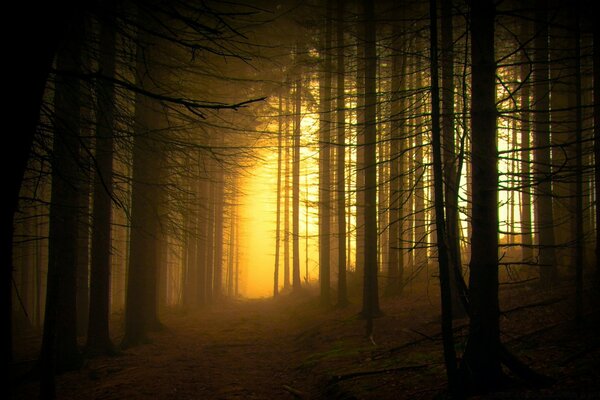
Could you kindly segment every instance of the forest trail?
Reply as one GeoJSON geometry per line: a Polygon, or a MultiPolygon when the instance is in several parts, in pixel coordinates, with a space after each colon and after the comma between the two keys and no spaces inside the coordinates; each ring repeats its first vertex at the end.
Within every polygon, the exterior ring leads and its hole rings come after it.
{"type": "MultiPolygon", "coordinates": [[[[81,370],[63,374],[58,378],[57,399],[250,399],[425,399],[431,399],[445,390],[445,372],[442,358],[436,295],[414,292],[411,299],[384,299],[382,305],[385,315],[375,321],[375,344],[364,336],[364,323],[356,318],[360,306],[356,302],[343,309],[320,307],[316,297],[281,296],[276,300],[227,300],[191,313],[174,310],[162,314],[165,329],[151,334],[149,343],[129,349],[114,357],[101,357],[87,361],[81,370]]],[[[530,395],[545,395],[557,390],[567,393],[580,388],[599,394],[595,366],[600,356],[596,328],[592,326],[576,335],[566,317],[570,306],[566,302],[529,295],[533,308],[541,308],[546,317],[531,319],[531,307],[523,305],[524,291],[504,295],[507,310],[517,307],[506,315],[504,340],[513,349],[538,371],[560,378],[554,387],[526,393],[530,395]]],[[[17,385],[16,399],[38,398],[39,384],[33,380],[17,385]]],[[[459,344],[466,336],[466,320],[456,320],[455,327],[459,344]]],[[[510,388],[523,394],[521,385],[510,388]]]]}
{"type": "Polygon", "coordinates": [[[285,313],[281,305],[269,300],[244,300],[240,301],[229,301],[192,313],[175,312],[164,316],[165,330],[151,334],[151,343],[130,349],[115,357],[102,358],[89,361],[81,372],[67,373],[59,380],[58,397],[68,399],[259,399],[294,399],[290,391],[305,392],[310,385],[295,368],[300,355],[296,340],[300,326],[294,316],[285,313]]]}

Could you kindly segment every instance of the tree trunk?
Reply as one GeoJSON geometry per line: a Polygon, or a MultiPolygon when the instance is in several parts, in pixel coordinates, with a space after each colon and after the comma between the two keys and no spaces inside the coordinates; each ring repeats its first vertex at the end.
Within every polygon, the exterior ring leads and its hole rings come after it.
{"type": "MultiPolygon", "coordinates": [[[[79,170],[79,164],[76,158],[79,153],[80,117],[80,82],[74,78],[58,74],[56,78],[54,103],[55,107],[55,128],[51,161],[52,169],[52,183],[49,228],[47,289],[44,325],[40,360],[42,397],[53,398],[55,390],[54,376],[55,372],[78,368],[82,362],[77,346],[76,305],[76,283],[77,225],[79,170]]],[[[57,70],[77,74],[81,66],[81,44],[83,32],[83,21],[78,21],[71,26],[72,39],[59,49],[56,63],[57,70]]]]}
{"type": "Polygon", "coordinates": [[[344,40],[344,0],[338,0],[337,5],[337,29],[336,33],[337,49],[337,157],[337,184],[338,240],[338,295],[337,304],[340,308],[348,304],[347,296],[346,269],[347,269],[346,248],[346,211],[345,172],[345,91],[345,64],[344,53],[345,49],[344,40]]]}
{"type": "Polygon", "coordinates": [[[471,111],[472,145],[472,227],[473,231],[469,286],[470,294],[470,320],[468,340],[461,367],[464,373],[468,387],[478,392],[485,392],[498,387],[502,374],[500,361],[499,346],[498,254],[498,183],[496,129],[495,85],[496,69],[494,54],[494,0],[471,1],[471,26],[472,88],[471,111]]]}
{"type": "Polygon", "coordinates": [[[319,267],[320,301],[323,306],[330,306],[330,291],[331,233],[331,167],[331,109],[332,61],[332,9],[331,0],[328,0],[326,4],[325,29],[321,39],[321,50],[322,70],[320,74],[319,95],[319,194],[319,267]]]}
{"type": "Polygon", "coordinates": [[[364,86],[365,80],[364,76],[365,72],[364,35],[364,22],[360,17],[363,13],[363,1],[357,1],[357,13],[358,17],[356,29],[357,33],[357,52],[356,91],[357,95],[356,102],[356,127],[357,145],[356,178],[356,267],[355,275],[358,285],[364,274],[365,246],[364,248],[365,232],[365,162],[364,158],[365,144],[364,139],[365,115],[365,111],[364,107],[365,103],[364,95],[365,91],[364,86]]]}
{"type": "Polygon", "coordinates": [[[363,0],[364,14],[364,53],[365,57],[364,102],[364,151],[365,173],[365,234],[363,246],[364,250],[364,268],[363,301],[361,316],[367,320],[366,332],[367,336],[371,336],[373,332],[373,319],[380,315],[378,292],[378,262],[377,251],[378,247],[377,206],[377,169],[376,152],[377,130],[376,112],[377,104],[376,76],[377,68],[375,14],[374,16],[374,2],[370,0],[363,0]]]}
{"type": "Polygon", "coordinates": [[[295,120],[293,137],[294,141],[293,147],[292,196],[292,249],[293,253],[292,278],[292,286],[294,291],[298,291],[301,287],[300,272],[300,248],[299,237],[300,197],[300,156],[301,146],[300,148],[302,111],[301,96],[302,87],[301,72],[296,82],[295,101],[295,110],[294,114],[295,120]]]}
{"type": "Polygon", "coordinates": [[[223,285],[222,279],[223,275],[223,250],[224,240],[223,236],[224,226],[224,213],[223,215],[225,197],[224,188],[225,187],[223,166],[218,161],[217,166],[218,170],[217,174],[215,208],[215,230],[214,245],[215,249],[214,258],[214,275],[213,298],[219,300],[222,295],[223,285]]]}
{"type": "Polygon", "coordinates": [[[282,150],[283,142],[282,144],[283,128],[283,87],[281,87],[278,96],[278,147],[277,170],[277,177],[276,222],[275,254],[274,279],[273,293],[275,298],[279,292],[279,276],[280,262],[281,220],[281,192],[282,158],[282,150]]]}
{"type": "MultiPolygon", "coordinates": [[[[598,201],[600,198],[600,29],[599,24],[594,24],[593,53],[593,73],[594,77],[593,81],[594,111],[594,158],[595,162],[594,175],[594,183],[596,204],[595,209],[596,222],[595,227],[595,233],[596,241],[595,245],[596,267],[596,277],[597,289],[600,288],[600,208],[598,201]]],[[[597,291],[596,297],[600,297],[600,291],[597,291]]]]}
{"type": "Polygon", "coordinates": [[[291,114],[290,97],[290,86],[289,82],[286,82],[286,127],[284,144],[285,142],[285,162],[284,185],[284,265],[284,279],[283,286],[284,290],[290,289],[290,208],[290,160],[290,135],[289,128],[290,124],[289,115],[291,114]]]}
{"type": "MultiPolygon", "coordinates": [[[[92,236],[90,283],[90,297],[89,320],[87,335],[86,354],[105,354],[114,351],[109,332],[110,298],[111,250],[112,243],[111,234],[113,183],[113,133],[115,106],[114,102],[115,94],[114,85],[108,80],[97,80],[97,114],[98,118],[96,130],[95,152],[96,166],[94,178],[92,236]]],[[[115,19],[112,12],[108,12],[105,20],[101,22],[99,70],[109,79],[115,75],[115,55],[116,47],[115,19]]]]}
{"type": "MultiPolygon", "coordinates": [[[[125,311],[125,333],[121,346],[128,347],[143,343],[147,340],[147,332],[154,326],[156,315],[156,291],[157,255],[159,227],[159,204],[160,190],[158,186],[160,178],[161,151],[159,143],[156,139],[159,118],[163,111],[157,102],[138,93],[135,98],[134,130],[130,244],[125,311]]],[[[148,40],[147,34],[140,32],[136,66],[136,85],[150,91],[155,78],[149,75],[153,70],[152,66],[154,50],[148,40]]]]}
{"type": "Polygon", "coordinates": [[[438,68],[437,27],[437,7],[436,0],[430,0],[430,14],[431,96],[432,102],[431,106],[434,189],[435,223],[436,228],[440,286],[441,290],[442,331],[444,355],[449,391],[453,395],[459,396],[459,386],[457,370],[456,356],[452,326],[453,308],[451,285],[452,276],[450,270],[451,261],[448,246],[452,236],[446,233],[446,222],[444,218],[444,186],[442,172],[442,141],[440,125],[439,88],[438,68]]]}
{"type": "Polygon", "coordinates": [[[402,89],[406,64],[405,56],[400,54],[402,50],[402,41],[400,25],[397,21],[393,26],[392,37],[392,65],[390,119],[390,133],[391,139],[390,158],[391,162],[390,171],[390,196],[389,207],[390,211],[389,234],[389,261],[387,286],[385,291],[387,295],[399,295],[402,291],[402,272],[404,268],[401,236],[403,219],[402,205],[403,177],[403,161],[404,157],[401,150],[403,146],[403,139],[402,135],[404,112],[401,96],[403,96],[402,89]]]}
{"type": "MultiPolygon", "coordinates": [[[[531,189],[530,166],[530,137],[531,133],[530,116],[530,84],[526,81],[529,75],[531,66],[527,46],[522,51],[521,56],[520,77],[522,85],[520,92],[521,111],[521,145],[522,149],[521,154],[520,172],[521,180],[521,208],[520,217],[522,252],[522,262],[525,264],[533,262],[533,245],[531,228],[532,224],[531,217],[531,189]]],[[[523,20],[521,27],[521,41],[529,40],[531,33],[531,25],[529,21],[523,20]]]]}
{"type": "Polygon", "coordinates": [[[464,316],[465,312],[459,297],[459,291],[456,276],[462,275],[462,269],[458,204],[458,187],[459,171],[457,167],[457,161],[454,129],[454,48],[452,5],[452,0],[442,0],[441,9],[441,33],[442,93],[442,110],[441,119],[444,179],[445,183],[445,192],[446,232],[448,239],[449,269],[451,277],[450,281],[453,315],[455,317],[464,316]]]}
{"type": "Polygon", "coordinates": [[[552,176],[550,154],[550,116],[549,112],[550,104],[549,98],[550,94],[548,38],[548,20],[547,3],[543,0],[536,0],[535,31],[537,35],[535,40],[534,73],[535,84],[534,89],[534,140],[535,148],[534,157],[535,161],[533,171],[535,179],[536,223],[536,229],[538,237],[538,258],[540,277],[542,287],[547,288],[551,287],[556,280],[554,222],[552,203],[552,176]]]}

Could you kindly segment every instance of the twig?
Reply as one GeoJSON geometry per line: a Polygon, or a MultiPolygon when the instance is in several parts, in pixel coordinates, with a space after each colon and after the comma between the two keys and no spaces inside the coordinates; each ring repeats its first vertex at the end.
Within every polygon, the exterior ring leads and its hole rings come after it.
{"type": "Polygon", "coordinates": [[[352,379],[358,377],[374,375],[405,371],[418,370],[426,368],[430,366],[430,364],[422,364],[418,365],[406,366],[384,369],[380,370],[358,371],[346,374],[333,376],[329,383],[331,384],[339,382],[345,380],[352,379]]]}
{"type": "Polygon", "coordinates": [[[303,399],[305,398],[305,394],[302,392],[298,390],[287,385],[283,385],[283,389],[285,390],[294,396],[294,398],[299,399],[303,399]]]}

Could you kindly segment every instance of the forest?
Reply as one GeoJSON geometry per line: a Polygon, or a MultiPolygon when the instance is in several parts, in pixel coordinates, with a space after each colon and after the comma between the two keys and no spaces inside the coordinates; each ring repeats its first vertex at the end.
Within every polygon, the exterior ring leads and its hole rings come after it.
{"type": "Polygon", "coordinates": [[[18,399],[582,399],[600,398],[600,207],[600,72],[598,18],[591,0],[96,0],[76,2],[59,0],[12,5],[6,16],[17,17],[24,27],[7,35],[7,107],[2,163],[6,184],[0,227],[3,345],[4,397],[18,399]]]}

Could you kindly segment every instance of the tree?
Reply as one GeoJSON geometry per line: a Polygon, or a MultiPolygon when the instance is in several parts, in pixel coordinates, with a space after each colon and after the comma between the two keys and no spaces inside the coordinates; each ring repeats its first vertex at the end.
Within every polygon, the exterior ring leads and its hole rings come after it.
{"type": "Polygon", "coordinates": [[[441,290],[442,328],[444,354],[449,390],[453,395],[459,394],[459,385],[452,327],[452,302],[451,281],[453,277],[450,272],[450,258],[448,244],[452,237],[446,230],[446,223],[444,213],[444,189],[442,173],[442,160],[439,95],[437,31],[437,7],[436,0],[430,0],[430,41],[431,99],[432,139],[435,207],[435,223],[437,235],[437,242],[440,286],[441,290]]]}
{"type": "MultiPolygon", "coordinates": [[[[157,249],[159,228],[159,175],[161,160],[161,149],[156,136],[160,118],[163,113],[159,102],[141,93],[135,93],[135,104],[133,151],[133,164],[131,216],[130,251],[126,297],[125,322],[125,333],[121,346],[127,347],[146,342],[147,334],[155,322],[156,300],[157,249]]],[[[152,57],[156,44],[152,42],[150,34],[140,31],[136,60],[136,85],[149,91],[156,80],[152,75],[158,72],[146,63],[154,61],[152,57]]],[[[142,15],[140,19],[147,17],[142,15]]]]}
{"type": "MultiPolygon", "coordinates": [[[[97,80],[97,110],[98,120],[96,128],[95,154],[96,166],[93,188],[93,210],[91,256],[90,287],[90,303],[86,350],[86,354],[101,354],[113,352],[113,346],[109,335],[111,238],[112,201],[113,193],[113,132],[115,108],[114,102],[115,96],[113,83],[105,80],[97,80]]],[[[99,70],[108,77],[113,77],[115,73],[115,52],[116,41],[114,9],[114,2],[107,4],[106,14],[101,22],[99,70]]]]}
{"type": "Polygon", "coordinates": [[[279,292],[280,246],[281,220],[281,189],[282,161],[283,117],[283,87],[280,87],[278,93],[278,141],[277,147],[278,151],[277,164],[277,193],[276,216],[276,227],[275,250],[274,282],[274,291],[273,291],[275,298],[279,292]]]}
{"type": "MultiPolygon", "coordinates": [[[[533,262],[533,253],[531,227],[531,205],[530,172],[530,137],[531,133],[530,114],[530,85],[527,81],[531,71],[530,57],[527,51],[528,47],[523,44],[524,47],[521,52],[520,78],[522,86],[520,93],[521,112],[521,144],[522,148],[521,155],[521,184],[522,188],[520,217],[521,221],[522,259],[522,263],[529,263],[533,262]]],[[[524,20],[521,26],[521,42],[528,41],[531,34],[531,25],[530,21],[524,20]]]]}
{"type": "Polygon", "coordinates": [[[301,135],[302,105],[302,74],[298,71],[298,77],[295,82],[294,117],[293,148],[292,177],[292,255],[293,262],[292,269],[292,286],[294,291],[298,291],[301,287],[300,272],[300,254],[299,231],[300,201],[300,153],[301,149],[300,144],[301,135]]]}
{"type": "Polygon", "coordinates": [[[374,11],[374,2],[370,0],[363,0],[364,11],[364,35],[363,39],[365,60],[364,91],[364,152],[365,174],[365,235],[363,244],[364,248],[364,267],[363,300],[361,315],[367,321],[366,330],[367,336],[372,336],[373,330],[373,319],[380,315],[378,292],[378,262],[377,251],[378,247],[377,208],[377,163],[376,158],[377,124],[376,116],[377,102],[376,77],[377,67],[375,18],[374,11]]]}
{"type": "Polygon", "coordinates": [[[81,50],[83,35],[83,21],[76,21],[70,27],[71,39],[59,48],[56,63],[59,72],[56,76],[54,105],[55,115],[52,157],[52,187],[49,229],[47,293],[40,363],[42,378],[41,389],[43,398],[51,398],[55,397],[54,376],[55,372],[78,368],[82,360],[77,347],[76,304],[76,295],[77,213],[79,192],[78,187],[79,180],[78,171],[79,138],[81,123],[79,115],[81,102],[79,80],[69,75],[78,73],[81,66],[81,50]]]}
{"type": "Polygon", "coordinates": [[[406,57],[402,53],[402,43],[401,31],[399,22],[395,22],[392,29],[392,65],[390,118],[390,157],[391,161],[390,170],[390,193],[389,258],[388,279],[386,294],[391,295],[400,294],[403,288],[404,256],[402,249],[402,228],[404,216],[403,209],[402,192],[404,188],[404,157],[401,150],[404,146],[404,139],[402,134],[404,113],[404,106],[401,92],[405,85],[406,57]]]}
{"type": "Polygon", "coordinates": [[[346,268],[347,268],[346,251],[346,203],[345,180],[345,103],[345,76],[344,53],[345,49],[344,42],[344,0],[337,0],[337,28],[336,32],[337,50],[337,66],[336,70],[337,76],[337,159],[337,196],[338,226],[338,297],[337,304],[341,307],[347,305],[346,268]]]}
{"type": "Polygon", "coordinates": [[[331,140],[331,109],[332,59],[331,51],[332,43],[332,11],[331,0],[328,0],[326,4],[325,29],[321,37],[321,66],[319,88],[319,276],[321,304],[326,306],[330,305],[330,274],[331,246],[331,140]]]}
{"type": "Polygon", "coordinates": [[[441,122],[445,192],[444,190],[446,232],[448,239],[448,251],[450,259],[449,265],[451,277],[450,281],[453,313],[455,317],[464,315],[464,310],[459,298],[459,290],[457,286],[462,278],[462,260],[460,244],[460,233],[458,199],[459,201],[458,184],[460,174],[456,152],[454,130],[454,47],[452,5],[452,0],[441,0],[441,45],[440,60],[442,64],[442,85],[441,89],[442,99],[442,107],[441,122]],[[461,279],[457,279],[459,275],[461,279]]]}
{"type": "Polygon", "coordinates": [[[493,0],[471,1],[471,35],[472,79],[471,118],[472,140],[472,246],[469,283],[470,299],[470,318],[468,339],[461,367],[470,388],[484,392],[498,387],[502,374],[499,350],[500,336],[499,323],[498,276],[498,186],[495,89],[496,66],[494,55],[494,33],[495,13],[493,0]]]}
{"type": "Polygon", "coordinates": [[[534,66],[534,141],[535,147],[533,172],[535,180],[535,217],[538,240],[538,259],[541,285],[545,288],[551,287],[556,281],[554,222],[552,203],[552,177],[550,153],[550,103],[549,99],[550,91],[548,36],[548,19],[547,2],[543,0],[536,0],[535,31],[537,35],[535,41],[534,66]]]}

